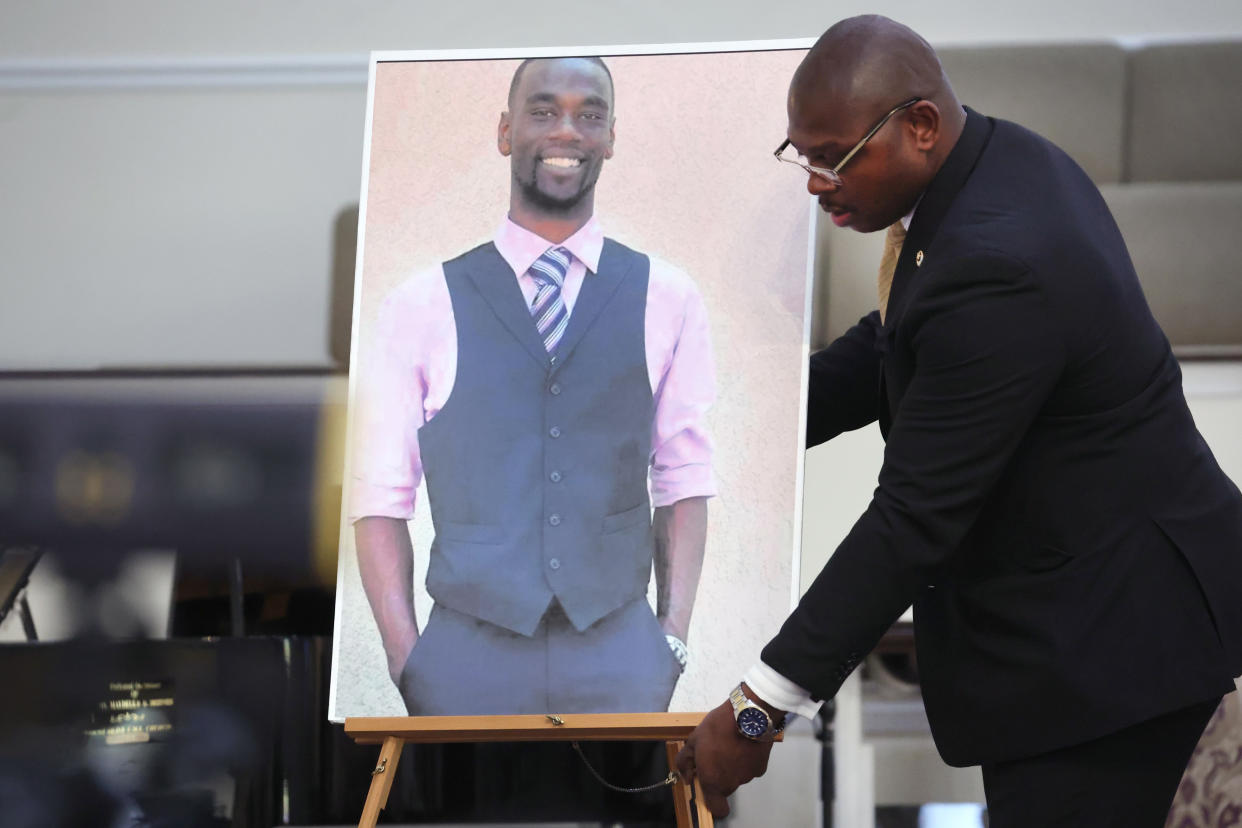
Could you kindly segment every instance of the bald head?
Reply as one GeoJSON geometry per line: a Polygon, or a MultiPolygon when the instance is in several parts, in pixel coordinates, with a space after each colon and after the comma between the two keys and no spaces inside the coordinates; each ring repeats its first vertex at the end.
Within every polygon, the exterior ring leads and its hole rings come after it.
{"type": "Polygon", "coordinates": [[[933,48],[913,30],[888,18],[876,15],[865,15],[844,20],[829,28],[814,45],[795,73],[790,90],[791,106],[794,99],[809,96],[830,99],[841,110],[864,113],[883,112],[898,102],[918,97],[933,101],[943,110],[958,109],[956,98],[933,48]]]}
{"type": "Polygon", "coordinates": [[[942,165],[960,136],[966,117],[931,45],[909,28],[883,16],[869,15],[845,19],[826,31],[807,54],[791,80],[788,102],[788,140],[811,164],[837,171],[837,182],[811,175],[807,187],[837,224],[864,231],[883,228],[908,212],[942,165]]]}

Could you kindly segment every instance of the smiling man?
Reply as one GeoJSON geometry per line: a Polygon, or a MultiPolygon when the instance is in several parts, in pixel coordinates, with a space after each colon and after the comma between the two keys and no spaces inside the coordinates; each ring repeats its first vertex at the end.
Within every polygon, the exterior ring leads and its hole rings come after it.
{"type": "Polygon", "coordinates": [[[1203,728],[1242,666],[1242,498],[1197,432],[1182,392],[1180,369],[1150,312],[1120,234],[1098,190],[1068,155],[1027,129],[962,107],[930,46],[910,29],[880,16],[845,20],[825,32],[797,70],[789,88],[787,138],[777,157],[804,168],[809,191],[838,227],[867,232],[889,228],[878,284],[878,309],[810,361],[808,444],[878,421],[887,446],[873,499],[744,681],[692,734],[677,763],[683,774],[698,773],[713,814],[728,812],[725,795],[765,769],[772,740],[789,710],[811,716],[912,603],[921,686],[932,733],[942,757],[952,766],[981,765],[991,828],[1157,828],[1163,824],[1183,770],[1203,728]]]}
{"type": "Polygon", "coordinates": [[[491,241],[404,282],[387,297],[379,315],[376,347],[361,360],[351,509],[361,578],[383,640],[389,671],[412,715],[665,711],[687,656],[686,642],[706,538],[706,499],[715,493],[705,415],[715,396],[714,369],[703,302],[688,276],[667,264],[605,237],[594,212],[596,182],[615,142],[612,75],[598,57],[528,60],[516,70],[496,134],[499,152],[510,159],[510,208],[491,241]],[[407,529],[418,482],[425,477],[434,530],[426,585],[434,603],[426,629],[418,631],[413,605],[411,541],[407,529]],[[657,595],[654,615],[645,596],[654,565],[657,595]]]}

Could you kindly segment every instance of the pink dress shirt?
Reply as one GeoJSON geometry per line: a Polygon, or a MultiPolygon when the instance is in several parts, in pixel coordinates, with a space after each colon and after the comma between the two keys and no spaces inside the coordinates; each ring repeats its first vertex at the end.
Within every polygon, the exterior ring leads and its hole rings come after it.
{"type": "MultiPolygon", "coordinates": [[[[368,515],[407,519],[413,518],[415,493],[423,474],[417,432],[439,412],[451,394],[456,374],[457,336],[450,297],[442,265],[415,274],[392,291],[380,309],[372,348],[361,356],[355,394],[356,420],[349,515],[352,522],[368,515]]],[[[649,483],[653,507],[666,506],[688,497],[715,495],[711,442],[703,419],[715,396],[715,371],[705,307],[695,284],[680,270],[652,256],[645,313],[645,350],[648,373],[654,400],[649,483]]],[[[538,288],[528,271],[541,254],[555,245],[505,218],[495,234],[494,245],[512,269],[529,306],[538,288]]],[[[574,255],[561,293],[570,316],[583,282],[596,271],[605,238],[594,217],[561,245],[574,255]]]]}

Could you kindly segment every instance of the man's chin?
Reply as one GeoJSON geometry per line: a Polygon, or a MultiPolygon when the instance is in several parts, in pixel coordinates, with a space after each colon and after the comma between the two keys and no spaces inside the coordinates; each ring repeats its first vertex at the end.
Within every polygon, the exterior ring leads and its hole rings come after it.
{"type": "Polygon", "coordinates": [[[527,202],[540,210],[550,214],[569,214],[578,207],[590,191],[589,189],[581,189],[568,194],[549,192],[540,188],[537,184],[522,187],[523,193],[527,202]]]}
{"type": "Polygon", "coordinates": [[[835,209],[826,211],[829,219],[837,228],[850,230],[861,233],[869,233],[887,226],[877,223],[874,217],[847,210],[835,209]]]}
{"type": "Polygon", "coordinates": [[[873,219],[867,219],[860,217],[854,217],[852,221],[848,224],[849,229],[859,233],[867,234],[886,229],[889,225],[877,222],[873,219]]]}

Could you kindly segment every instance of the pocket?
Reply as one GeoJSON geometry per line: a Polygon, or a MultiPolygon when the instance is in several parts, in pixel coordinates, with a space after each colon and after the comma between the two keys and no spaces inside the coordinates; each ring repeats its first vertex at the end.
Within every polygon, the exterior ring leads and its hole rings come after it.
{"type": "Polygon", "coordinates": [[[650,507],[646,502],[637,506],[619,513],[607,516],[602,520],[602,534],[609,534],[644,523],[650,525],[651,515],[650,507]]]}
{"type": "Polygon", "coordinates": [[[1222,644],[1226,650],[1230,668],[1236,672],[1242,664],[1242,602],[1237,598],[1242,592],[1242,512],[1233,502],[1192,515],[1157,515],[1152,520],[1189,566],[1205,600],[1222,644]]]}
{"type": "Polygon", "coordinates": [[[1067,564],[1074,559],[1075,555],[1050,544],[1040,543],[1031,545],[1023,551],[1020,561],[1021,568],[1030,573],[1037,573],[1048,572],[1059,568],[1067,564]]]}
{"type": "Polygon", "coordinates": [[[398,683],[400,687],[404,687],[412,674],[412,666],[417,652],[422,641],[421,635],[419,639],[411,649],[398,676],[398,683]]]}
{"type": "Polygon", "coordinates": [[[409,715],[421,715],[426,702],[427,684],[424,663],[428,655],[433,652],[428,648],[438,646],[441,622],[439,617],[442,610],[438,605],[433,605],[430,615],[408,657],[398,678],[398,688],[407,708],[409,715]]]}
{"type": "Polygon", "coordinates": [[[667,640],[665,631],[647,601],[643,598],[642,603],[646,609],[645,615],[649,620],[649,625],[656,640],[656,647],[666,656],[666,663],[671,666],[671,679],[674,683],[683,671],[682,665],[673,652],[667,640]]]}
{"type": "Polygon", "coordinates": [[[413,684],[416,673],[415,659],[423,642],[421,635],[408,655],[397,680],[397,688],[406,708],[408,715],[417,715],[416,693],[413,684]]]}
{"type": "Polygon", "coordinates": [[[654,544],[649,507],[645,504],[604,518],[602,522],[602,532],[595,546],[595,556],[591,568],[598,576],[600,582],[605,584],[616,606],[644,595],[650,579],[654,544]]]}

